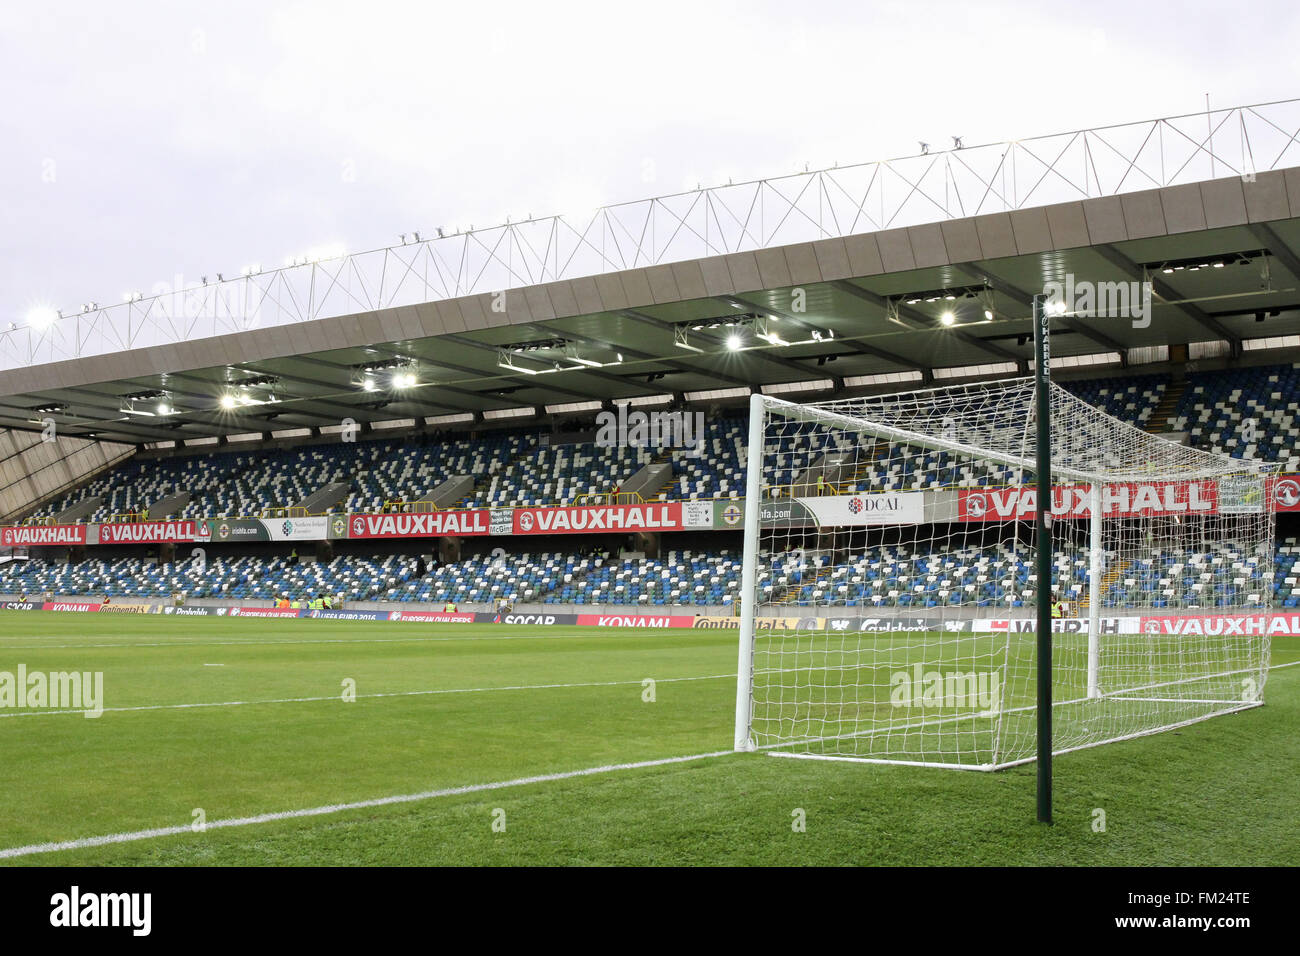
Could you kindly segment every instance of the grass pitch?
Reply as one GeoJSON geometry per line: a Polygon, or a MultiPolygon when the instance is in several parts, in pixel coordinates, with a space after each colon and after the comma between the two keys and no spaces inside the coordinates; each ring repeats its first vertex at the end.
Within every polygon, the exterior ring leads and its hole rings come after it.
{"type": "MultiPolygon", "coordinates": [[[[182,828],[164,836],[0,859],[9,865],[108,864],[868,864],[1294,865],[1298,859],[1294,777],[1300,765],[1300,667],[1278,667],[1270,674],[1264,707],[1162,734],[1066,755],[1056,759],[1056,827],[1035,825],[1033,765],[988,774],[726,755],[197,831],[192,824],[306,810],[730,749],[734,702],[735,634],[727,632],[167,617],[8,612],[0,614],[0,671],[103,671],[105,713],[99,717],[0,709],[0,850],[163,828],[182,828]]],[[[1274,642],[1274,666],[1300,662],[1300,640],[1274,642]]]]}

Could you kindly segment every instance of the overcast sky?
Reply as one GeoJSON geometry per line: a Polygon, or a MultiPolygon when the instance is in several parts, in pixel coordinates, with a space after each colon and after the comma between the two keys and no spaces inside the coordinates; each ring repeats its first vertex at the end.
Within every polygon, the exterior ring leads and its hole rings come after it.
{"type": "Polygon", "coordinates": [[[0,69],[5,95],[0,128],[0,322],[19,321],[34,306],[120,301],[124,291],[266,264],[331,243],[356,251],[395,242],[398,232],[501,222],[507,216],[542,215],[724,182],[915,153],[918,139],[944,145],[956,133],[969,145],[1201,110],[1206,92],[1217,107],[1300,96],[1295,67],[1300,31],[1295,2],[1245,4],[1096,2],[1062,4],[658,1],[653,3],[332,2],[110,3],[0,4],[0,69]]]}

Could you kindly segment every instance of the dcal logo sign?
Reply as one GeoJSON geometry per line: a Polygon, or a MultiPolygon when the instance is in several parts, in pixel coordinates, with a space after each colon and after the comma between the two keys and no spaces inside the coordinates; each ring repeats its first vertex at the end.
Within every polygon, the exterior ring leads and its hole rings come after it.
{"type": "Polygon", "coordinates": [[[519,516],[519,524],[522,531],[526,533],[532,531],[534,524],[534,520],[533,516],[530,512],[524,511],[519,516]]]}
{"type": "Polygon", "coordinates": [[[966,500],[966,509],[969,516],[976,518],[982,518],[986,513],[988,509],[988,505],[987,500],[983,494],[971,494],[966,500]]]}
{"type": "Polygon", "coordinates": [[[352,518],[352,535],[359,537],[364,536],[366,528],[365,527],[365,521],[363,517],[359,515],[352,518]]]}

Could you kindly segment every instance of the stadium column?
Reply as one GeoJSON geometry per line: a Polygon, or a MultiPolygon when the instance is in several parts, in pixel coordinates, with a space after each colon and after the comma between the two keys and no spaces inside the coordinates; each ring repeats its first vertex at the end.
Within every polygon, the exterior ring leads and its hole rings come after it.
{"type": "Polygon", "coordinates": [[[1052,823],[1052,613],[1052,553],[1051,530],[1052,514],[1051,425],[1049,382],[1050,352],[1050,320],[1046,307],[1046,296],[1040,294],[1033,297],[1033,327],[1035,360],[1036,434],[1036,603],[1037,611],[1036,634],[1037,660],[1037,817],[1040,822],[1052,823]]]}

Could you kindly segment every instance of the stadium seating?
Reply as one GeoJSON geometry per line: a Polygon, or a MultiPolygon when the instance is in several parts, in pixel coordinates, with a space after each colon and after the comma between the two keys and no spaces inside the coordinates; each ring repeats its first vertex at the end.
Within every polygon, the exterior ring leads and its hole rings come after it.
{"type": "Polygon", "coordinates": [[[1169,376],[1149,374],[1074,381],[1062,383],[1065,389],[1089,404],[1114,417],[1138,427],[1144,426],[1149,420],[1159,404],[1169,386],[1169,376]]]}
{"type": "Polygon", "coordinates": [[[1280,462],[1287,472],[1300,469],[1300,368],[1297,364],[1190,374],[1187,387],[1170,423],[1173,430],[1189,432],[1191,441],[1195,446],[1238,457],[1280,462]]]}
{"type": "Polygon", "coordinates": [[[725,549],[715,554],[694,553],[687,551],[671,551],[663,559],[641,558],[614,560],[595,558],[579,568],[581,576],[566,582],[546,597],[547,603],[602,604],[648,606],[683,605],[731,605],[739,592],[741,556],[725,549]]]}
{"type": "MultiPolygon", "coordinates": [[[[501,597],[513,603],[640,606],[734,606],[740,590],[740,552],[724,549],[717,551],[667,551],[662,558],[618,558],[605,553],[490,554],[432,566],[420,577],[417,558],[409,556],[336,557],[327,563],[258,557],[216,558],[204,564],[188,559],[162,564],[137,558],[88,559],[73,565],[47,561],[11,562],[0,569],[0,592],[106,595],[116,599],[160,599],[176,594],[233,601],[342,594],[346,600],[494,604],[501,597]]],[[[881,547],[837,562],[829,554],[765,554],[757,578],[764,602],[775,608],[825,607],[922,609],[958,605],[993,608],[1025,606],[1025,590],[1033,586],[1034,567],[1023,551],[1017,555],[1005,544],[953,548],[939,542],[881,547]]],[[[1112,559],[1104,579],[1103,607],[1192,608],[1259,604],[1268,587],[1259,559],[1223,544],[1195,555],[1156,548],[1139,560],[1112,559]]],[[[1300,542],[1288,537],[1278,543],[1272,591],[1275,607],[1300,607],[1300,542]]],[[[1057,556],[1052,583],[1066,599],[1082,607],[1087,597],[1087,557],[1082,551],[1057,556]]]]}
{"type": "Polygon", "coordinates": [[[343,595],[345,599],[401,602],[494,604],[501,597],[511,602],[579,604],[725,604],[733,600],[739,585],[739,557],[725,551],[715,554],[671,551],[663,560],[613,559],[607,554],[499,554],[471,557],[455,563],[435,564],[420,577],[417,557],[392,555],[368,557],[338,556],[327,563],[258,557],[216,558],[203,563],[189,559],[163,563],[137,558],[89,559],[73,564],[36,559],[6,564],[0,570],[0,591],[17,594],[106,595],[115,599],[165,599],[181,592],[189,598],[212,598],[233,601],[343,595]]]}
{"type": "Polygon", "coordinates": [[[466,499],[463,504],[472,507],[523,507],[576,502],[601,501],[651,460],[653,452],[649,449],[624,446],[602,447],[592,443],[534,447],[521,451],[504,460],[502,466],[492,472],[488,484],[466,499]]]}

